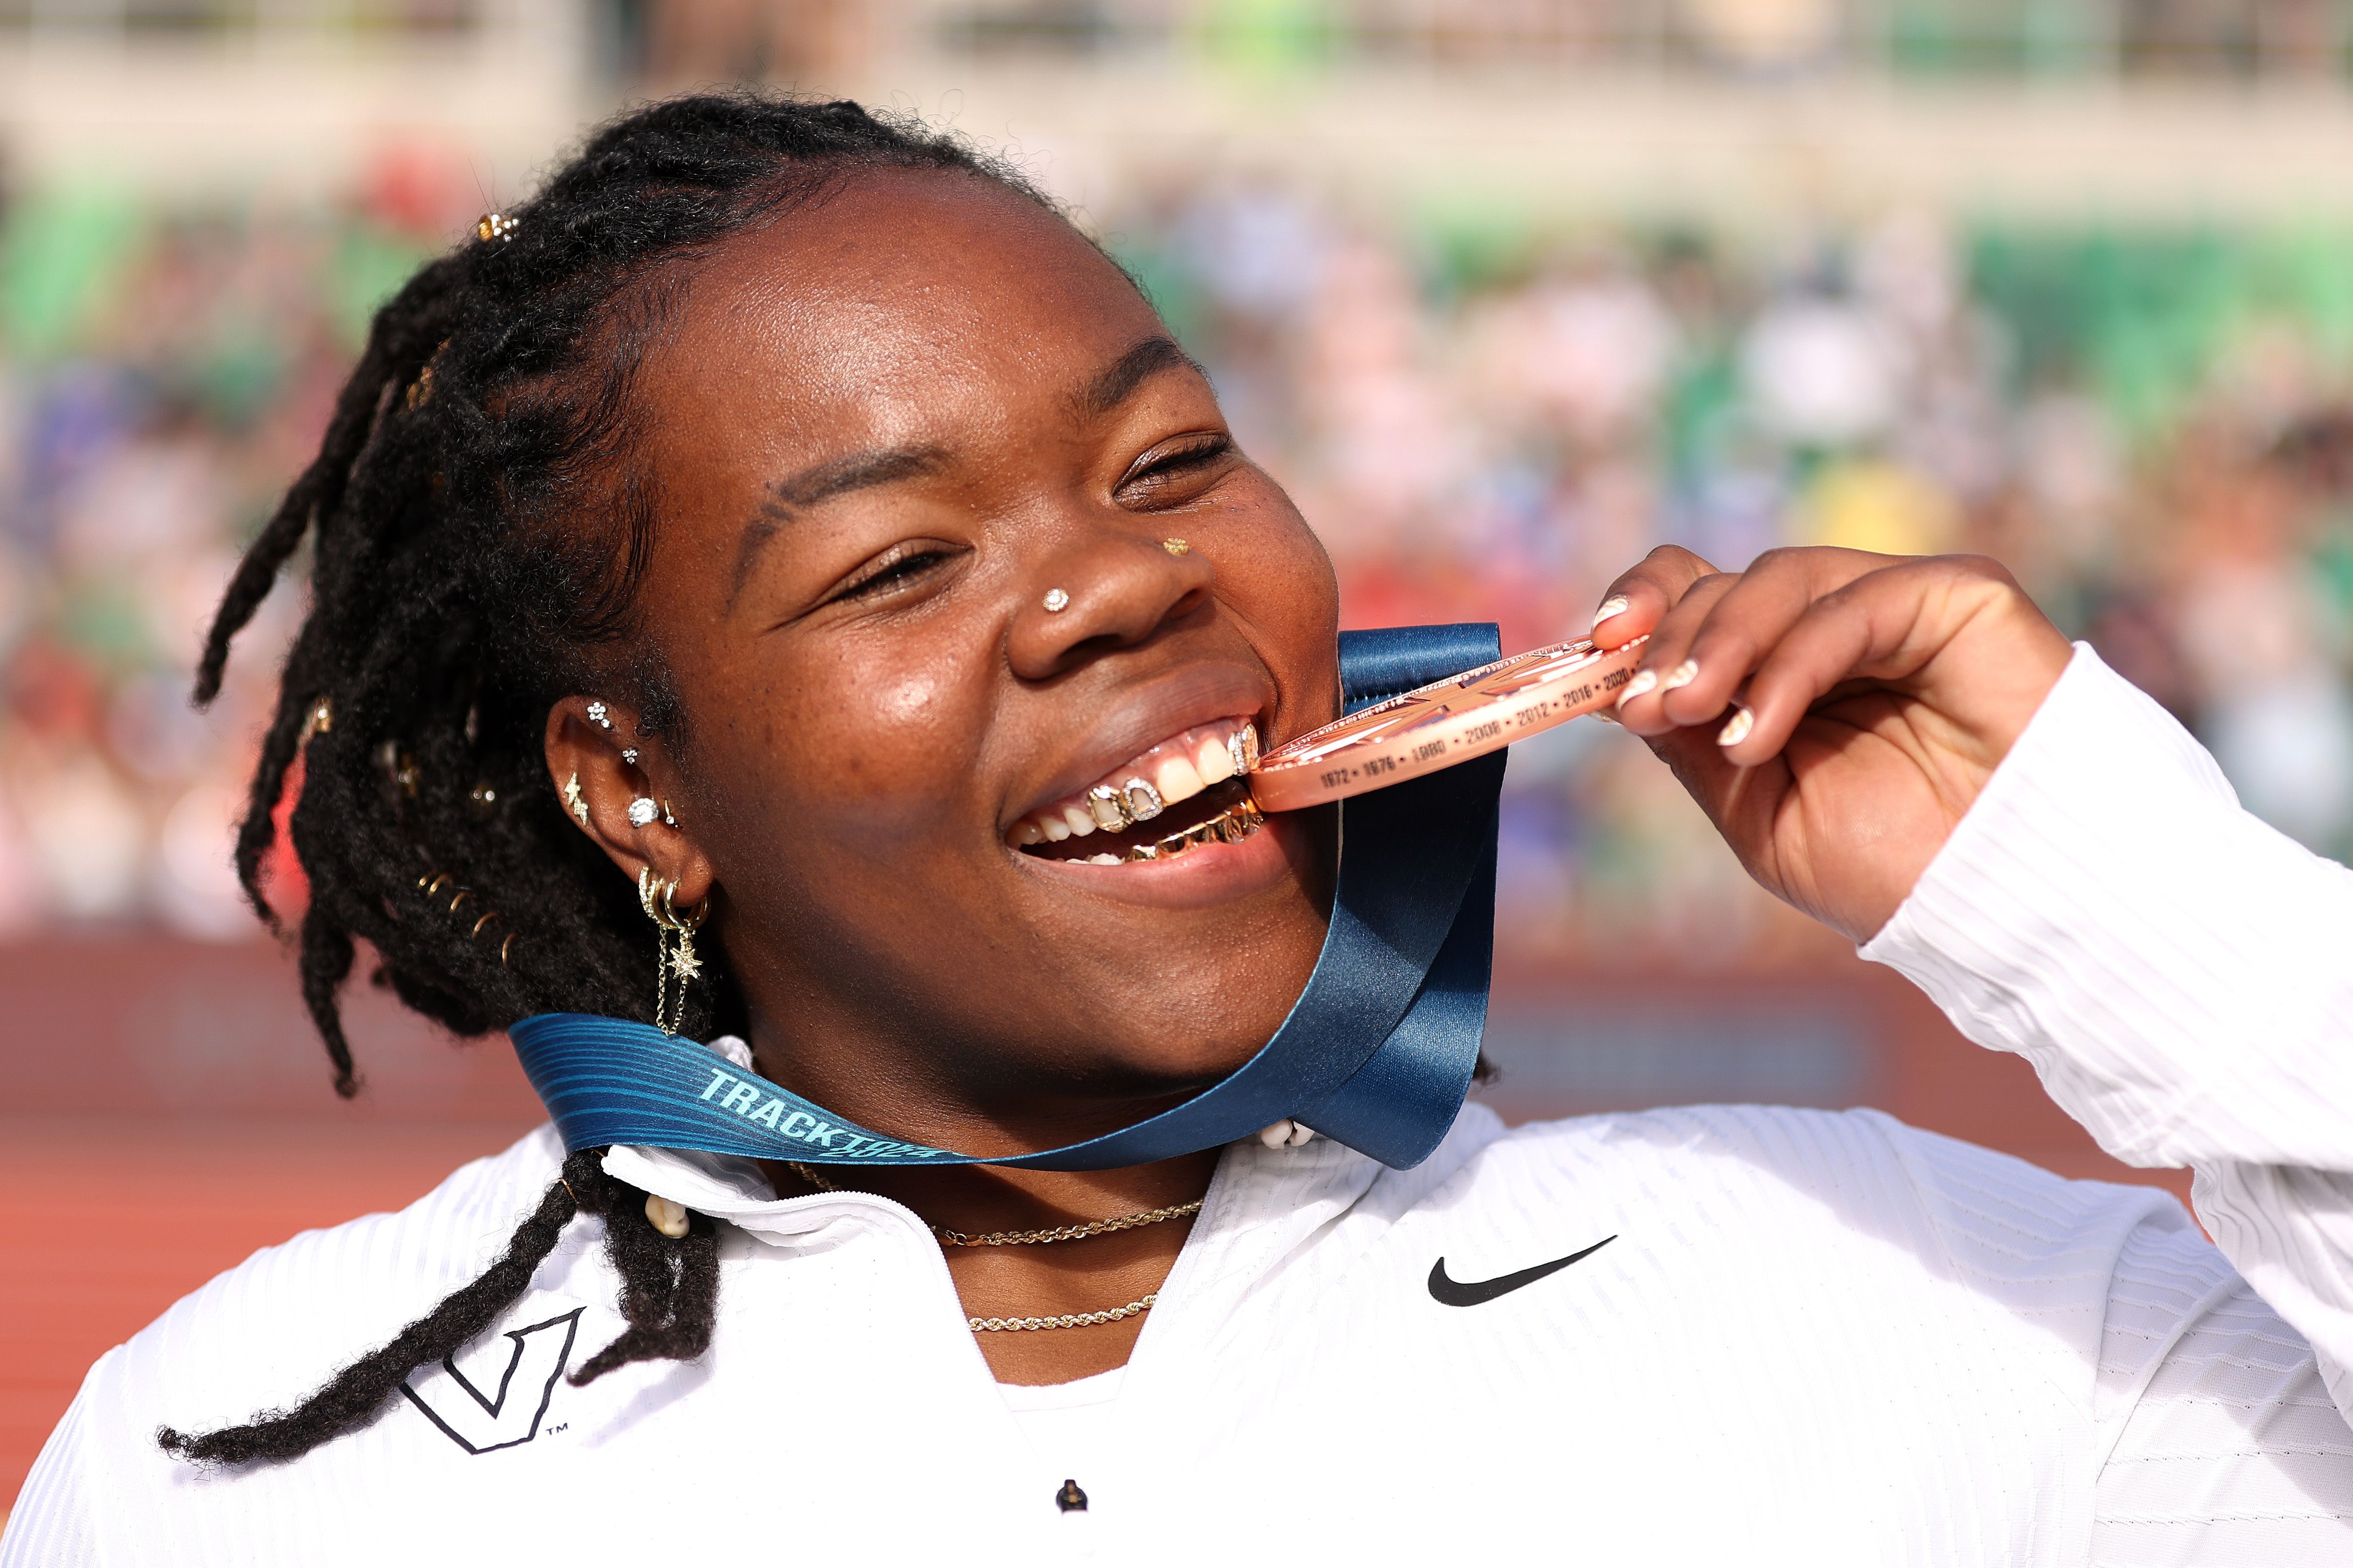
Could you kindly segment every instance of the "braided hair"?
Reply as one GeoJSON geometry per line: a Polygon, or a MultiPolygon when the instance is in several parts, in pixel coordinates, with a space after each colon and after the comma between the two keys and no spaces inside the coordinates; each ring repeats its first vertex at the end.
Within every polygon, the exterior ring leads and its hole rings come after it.
{"type": "MultiPolygon", "coordinates": [[[[363,938],[378,955],[377,977],[412,1008],[468,1037],[550,1010],[648,1018],[657,961],[632,887],[567,819],[547,784],[542,734],[552,703],[575,691],[616,692],[640,711],[639,731],[683,741],[681,706],[636,626],[636,594],[655,546],[659,489],[644,464],[633,383],[648,344],[681,296],[682,269],[742,230],[812,203],[863,169],[899,168],[977,175],[1054,210],[1019,174],[949,136],[841,102],[734,90],[655,102],[608,123],[522,207],[482,220],[474,239],[426,266],[380,310],[313,460],[243,556],[213,624],[195,678],[199,705],[217,694],[230,646],[307,536],[313,542],[312,605],[289,654],[236,847],[239,880],[264,921],[279,925],[259,879],[290,771],[301,768],[290,837],[311,889],[298,939],[301,991],[346,1098],[360,1085],[337,1001],[363,938]]],[[[603,1173],[596,1151],[577,1152],[490,1270],[293,1408],[210,1434],[158,1433],[166,1450],[201,1463],[293,1458],[373,1418],[414,1368],[456,1352],[519,1297],[578,1211],[602,1216],[628,1330],[573,1375],[581,1384],[633,1360],[693,1358],[709,1345],[716,1303],[716,1237],[703,1215],[675,1240],[654,1228],[641,1193],[603,1173]]],[[[743,1007],[718,955],[680,1027],[691,1035],[739,1025],[743,1007]]]]}

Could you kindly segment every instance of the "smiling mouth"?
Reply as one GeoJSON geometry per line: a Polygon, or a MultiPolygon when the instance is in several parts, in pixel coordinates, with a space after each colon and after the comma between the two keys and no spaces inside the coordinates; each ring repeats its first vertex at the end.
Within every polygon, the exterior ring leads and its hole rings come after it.
{"type": "Polygon", "coordinates": [[[1133,864],[1172,858],[1210,843],[1238,843],[1259,831],[1266,820],[1250,796],[1245,776],[1257,763],[1260,750],[1257,726],[1248,719],[1230,719],[1190,728],[1141,752],[1087,788],[1023,816],[1006,835],[1009,846],[1034,858],[1102,865],[1133,864]]]}

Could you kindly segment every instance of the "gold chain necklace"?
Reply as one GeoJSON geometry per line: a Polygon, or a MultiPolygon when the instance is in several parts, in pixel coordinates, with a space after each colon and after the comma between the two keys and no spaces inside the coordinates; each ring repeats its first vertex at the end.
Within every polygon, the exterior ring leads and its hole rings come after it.
{"type": "Polygon", "coordinates": [[[944,1244],[961,1247],[987,1247],[1053,1243],[1145,1226],[1199,1213],[1205,1200],[1197,1199],[1187,1203],[1066,1226],[1038,1230],[994,1232],[972,1236],[935,1225],[930,1226],[944,1244]]]}
{"type": "MultiPolygon", "coordinates": [[[[1035,1230],[982,1233],[976,1237],[924,1222],[944,1246],[976,1247],[1046,1244],[1134,1228],[1198,1214],[1206,1200],[1197,1199],[1187,1203],[1071,1226],[1035,1230]]],[[[1121,1321],[1150,1310],[1156,1302],[1156,1290],[1121,1307],[1081,1314],[1020,1318],[969,1317],[967,1322],[970,1331],[1027,1331],[1093,1326],[1121,1321]]],[[[786,1166],[813,1186],[832,1193],[845,1190],[813,1168],[801,1163],[786,1162],[786,1166]]]]}
{"type": "Polygon", "coordinates": [[[1156,1291],[1119,1308],[1082,1314],[1011,1319],[973,1317],[967,1320],[970,1330],[975,1332],[1046,1330],[1090,1326],[1119,1321],[1149,1310],[1156,1301],[1156,1291]]]}
{"type": "MultiPolygon", "coordinates": [[[[924,1222],[944,1245],[962,1247],[985,1247],[1048,1244],[1141,1227],[1198,1214],[1206,1200],[1197,1199],[1187,1203],[1064,1226],[1030,1230],[990,1232],[972,1235],[928,1222],[924,1222]]],[[[786,1161],[787,1167],[809,1184],[823,1190],[838,1192],[845,1190],[810,1166],[786,1161]]]]}

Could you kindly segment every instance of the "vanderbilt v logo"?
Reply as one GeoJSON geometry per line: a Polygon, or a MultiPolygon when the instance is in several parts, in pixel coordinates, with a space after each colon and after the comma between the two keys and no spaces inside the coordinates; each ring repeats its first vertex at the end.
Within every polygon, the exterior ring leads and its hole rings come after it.
{"type": "MultiPolygon", "coordinates": [[[[505,1332],[510,1347],[493,1391],[488,1394],[448,1357],[415,1370],[401,1391],[442,1431],[470,1454],[481,1454],[529,1442],[536,1436],[557,1381],[565,1372],[583,1308],[574,1307],[569,1312],[505,1332]]],[[[478,1374],[497,1364],[493,1350],[473,1356],[478,1374]]]]}

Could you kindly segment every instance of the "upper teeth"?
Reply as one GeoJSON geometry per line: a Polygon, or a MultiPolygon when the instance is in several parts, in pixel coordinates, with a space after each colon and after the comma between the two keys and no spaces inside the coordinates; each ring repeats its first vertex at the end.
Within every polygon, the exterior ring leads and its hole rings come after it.
{"type": "Polygon", "coordinates": [[[1254,767],[1261,751],[1254,724],[1247,721],[1226,720],[1191,729],[1151,747],[1083,792],[1057,801],[1019,820],[1008,836],[1013,844],[1022,846],[1088,836],[1100,829],[1113,833],[1158,816],[1166,808],[1254,767]]]}

